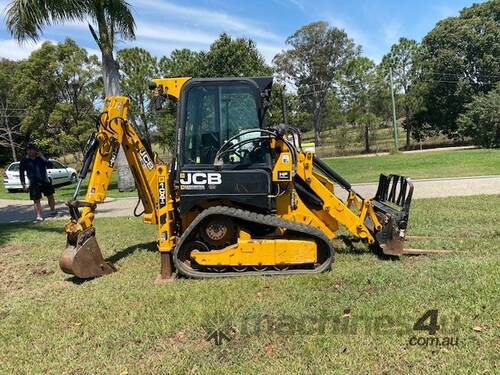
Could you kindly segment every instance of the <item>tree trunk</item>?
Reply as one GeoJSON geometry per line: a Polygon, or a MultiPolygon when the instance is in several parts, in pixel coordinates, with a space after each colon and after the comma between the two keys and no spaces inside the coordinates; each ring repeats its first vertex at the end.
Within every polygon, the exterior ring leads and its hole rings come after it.
{"type": "Polygon", "coordinates": [[[110,53],[102,52],[102,62],[103,76],[105,95],[109,96],[121,95],[120,80],[118,66],[113,56],[112,52],[110,53]]]}
{"type": "Polygon", "coordinates": [[[407,151],[410,150],[411,146],[411,123],[409,119],[409,110],[406,106],[405,111],[406,130],[406,145],[405,147],[407,151]]]}
{"type": "Polygon", "coordinates": [[[150,145],[151,143],[151,137],[147,121],[147,117],[143,112],[141,115],[141,121],[143,122],[144,132],[144,136],[146,140],[150,145]]]}
{"type": "Polygon", "coordinates": [[[13,138],[12,131],[9,125],[8,117],[6,112],[5,110],[4,117],[5,129],[7,133],[9,143],[11,150],[13,161],[16,162],[18,161],[16,152],[15,145],[13,138]]]}
{"type": "Polygon", "coordinates": [[[313,113],[313,126],[314,136],[315,146],[317,147],[321,145],[320,123],[320,114],[319,110],[315,110],[313,113]]]}
{"type": "MultiPolygon", "coordinates": [[[[112,52],[108,53],[102,51],[102,64],[104,87],[106,96],[120,95],[121,93],[118,65],[114,59],[112,52]]],[[[116,162],[118,173],[118,187],[119,191],[131,191],[135,189],[135,182],[122,147],[120,148],[116,162]]]]}
{"type": "Polygon", "coordinates": [[[364,131],[365,135],[364,137],[365,139],[365,153],[369,153],[370,151],[369,133],[369,126],[368,122],[365,122],[364,128],[365,127],[364,131]]]}

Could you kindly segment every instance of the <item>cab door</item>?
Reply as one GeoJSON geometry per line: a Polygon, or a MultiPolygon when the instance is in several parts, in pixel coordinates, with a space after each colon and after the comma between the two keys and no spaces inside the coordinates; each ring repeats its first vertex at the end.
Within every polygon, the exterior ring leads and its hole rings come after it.
{"type": "Polygon", "coordinates": [[[271,160],[268,143],[264,140],[258,140],[263,120],[259,89],[255,83],[245,79],[191,80],[184,87],[179,131],[181,135],[178,145],[178,172],[177,179],[181,197],[181,212],[189,211],[193,206],[200,205],[203,201],[222,199],[238,204],[266,209],[270,207],[271,176],[271,160]],[[228,139],[234,144],[246,142],[234,152],[222,155],[223,165],[214,166],[215,156],[228,139]]]}

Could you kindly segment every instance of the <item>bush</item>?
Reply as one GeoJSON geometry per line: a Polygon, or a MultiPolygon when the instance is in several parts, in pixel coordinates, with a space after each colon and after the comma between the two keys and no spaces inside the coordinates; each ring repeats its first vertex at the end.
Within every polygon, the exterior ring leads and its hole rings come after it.
{"type": "Polygon", "coordinates": [[[465,112],[459,116],[458,121],[459,132],[464,137],[471,137],[475,143],[483,147],[492,148],[496,148],[500,147],[500,83],[486,94],[478,94],[470,103],[465,106],[465,112]]]}

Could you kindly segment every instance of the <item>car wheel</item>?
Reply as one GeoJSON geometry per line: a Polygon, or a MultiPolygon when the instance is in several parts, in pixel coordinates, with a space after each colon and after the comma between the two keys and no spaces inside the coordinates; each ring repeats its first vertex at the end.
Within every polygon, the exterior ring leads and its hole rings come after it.
{"type": "Polygon", "coordinates": [[[77,181],[77,174],[75,173],[74,172],[71,176],[71,182],[74,183],[77,181]]]}

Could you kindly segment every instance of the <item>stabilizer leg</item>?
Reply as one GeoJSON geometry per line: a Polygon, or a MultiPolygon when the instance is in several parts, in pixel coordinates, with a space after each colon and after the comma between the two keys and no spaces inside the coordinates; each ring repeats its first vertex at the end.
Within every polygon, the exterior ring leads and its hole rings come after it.
{"type": "Polygon", "coordinates": [[[160,252],[160,273],[157,277],[155,281],[157,285],[166,283],[171,282],[175,280],[175,275],[172,268],[172,257],[171,252],[160,252]]]}

